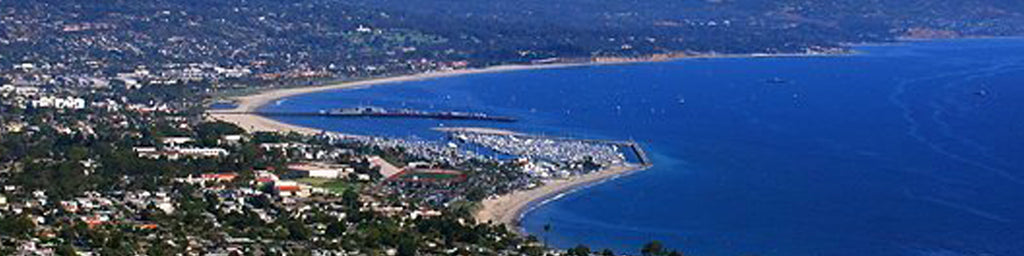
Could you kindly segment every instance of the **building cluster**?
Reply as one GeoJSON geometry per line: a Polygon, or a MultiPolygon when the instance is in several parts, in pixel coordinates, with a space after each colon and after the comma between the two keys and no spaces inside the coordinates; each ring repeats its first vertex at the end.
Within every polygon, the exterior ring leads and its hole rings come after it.
{"type": "MultiPolygon", "coordinates": [[[[116,229],[134,233],[157,235],[174,229],[181,223],[169,223],[153,216],[199,216],[195,222],[212,227],[237,225],[236,221],[248,221],[246,225],[272,226],[283,221],[297,221],[315,237],[325,237],[329,224],[308,221],[314,219],[345,223],[359,221],[345,219],[354,212],[369,212],[401,221],[410,221],[441,216],[442,212],[438,210],[363,196],[353,202],[343,200],[334,192],[293,181],[277,179],[275,175],[258,171],[255,179],[242,182],[237,173],[208,173],[176,179],[179,183],[187,185],[189,189],[179,186],[164,186],[157,189],[101,192],[90,191],[66,200],[52,201],[45,191],[23,191],[15,186],[7,186],[0,198],[0,217],[18,216],[30,222],[34,239],[14,241],[13,237],[0,238],[0,243],[15,242],[20,252],[32,255],[54,255],[58,245],[54,242],[62,228],[79,224],[90,230],[116,229]],[[203,207],[199,209],[189,208],[197,200],[202,201],[203,207]],[[239,216],[252,216],[251,219],[239,219],[239,216]]],[[[183,251],[214,253],[223,252],[252,253],[253,244],[262,244],[267,247],[279,246],[285,248],[290,244],[273,238],[240,234],[218,233],[214,238],[201,236],[169,237],[168,241],[149,241],[156,243],[167,242],[185,246],[183,251]]],[[[78,253],[98,253],[87,248],[75,248],[78,253]]],[[[345,253],[343,249],[332,253],[345,253]]]]}
{"type": "Polygon", "coordinates": [[[233,7],[229,5],[189,10],[194,7],[155,2],[143,4],[111,3],[88,3],[84,6],[55,4],[35,5],[10,4],[0,6],[0,74],[14,86],[50,86],[58,88],[107,88],[119,90],[138,90],[147,87],[199,87],[202,91],[211,90],[301,84],[322,81],[468,68],[468,61],[455,59],[461,52],[423,53],[431,46],[445,42],[444,38],[409,29],[368,26],[376,13],[347,13],[354,11],[370,11],[356,9],[337,12],[286,5],[282,8],[272,9],[244,5],[233,7]],[[102,15],[90,15],[88,10],[103,9],[111,11],[102,15]],[[312,12],[323,12],[330,15],[306,15],[312,12]],[[317,29],[309,28],[310,24],[317,24],[317,29]],[[290,17],[305,17],[297,21],[290,17]],[[321,43],[311,45],[311,40],[321,43]]]}
{"type": "MultiPolygon", "coordinates": [[[[20,216],[28,223],[35,227],[33,231],[37,239],[25,241],[18,245],[24,251],[34,252],[38,255],[52,255],[54,246],[44,241],[55,239],[59,234],[60,228],[72,225],[83,225],[88,228],[96,228],[106,226],[115,226],[137,231],[159,229],[160,225],[144,217],[149,212],[158,212],[165,214],[174,214],[177,208],[174,195],[165,190],[155,190],[95,191],[89,191],[65,200],[52,200],[45,190],[25,191],[16,185],[6,185],[0,198],[0,217],[20,216]]],[[[0,238],[1,241],[12,238],[0,238]]]]}
{"type": "Polygon", "coordinates": [[[87,108],[86,100],[83,98],[65,94],[63,95],[43,90],[38,87],[32,86],[20,85],[16,86],[12,84],[4,84],[0,86],[0,97],[6,100],[3,104],[23,108],[50,109],[67,109],[78,110],[87,108]]]}

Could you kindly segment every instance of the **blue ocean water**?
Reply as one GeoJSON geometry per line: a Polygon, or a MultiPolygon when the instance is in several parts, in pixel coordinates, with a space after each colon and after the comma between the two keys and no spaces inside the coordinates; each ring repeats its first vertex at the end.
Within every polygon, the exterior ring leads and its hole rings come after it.
{"type": "Polygon", "coordinates": [[[859,47],[863,54],[834,57],[682,60],[674,62],[525,71],[474,75],[297,96],[264,107],[274,111],[307,110],[362,105],[474,111],[519,117],[521,122],[503,125],[489,122],[379,119],[279,118],[286,122],[345,132],[430,139],[443,137],[427,128],[437,126],[482,126],[507,128],[519,131],[590,138],[633,139],[645,145],[656,165],[647,171],[596,185],[542,206],[525,215],[524,229],[561,248],[582,244],[634,254],[647,241],[659,240],[690,255],[1024,255],[1024,39],[990,39],[925,42],[859,47]],[[544,233],[541,227],[549,223],[553,230],[544,233]]]}

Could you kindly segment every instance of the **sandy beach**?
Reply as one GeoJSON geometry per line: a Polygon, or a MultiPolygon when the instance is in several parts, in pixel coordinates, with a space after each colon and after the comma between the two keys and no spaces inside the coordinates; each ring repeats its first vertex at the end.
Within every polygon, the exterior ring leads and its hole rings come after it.
{"type": "Polygon", "coordinates": [[[310,135],[320,134],[321,130],[307,127],[303,127],[284,123],[259,115],[245,114],[235,114],[239,112],[253,112],[265,105],[280,99],[298,95],[330,90],[359,88],[368,86],[424,80],[472,74],[503,72],[522,70],[539,69],[562,68],[578,66],[593,65],[598,63],[572,63],[568,64],[514,65],[497,66],[486,68],[435,72],[393,77],[347,82],[321,86],[290,88],[263,91],[256,94],[231,98],[236,107],[232,109],[225,109],[207,110],[208,119],[230,122],[250,132],[266,131],[295,132],[310,135]]]}
{"type": "Polygon", "coordinates": [[[544,185],[528,190],[523,190],[500,196],[488,198],[481,203],[481,207],[475,215],[476,220],[480,223],[486,223],[501,224],[516,232],[521,232],[519,221],[523,214],[540,202],[571,191],[577,188],[619,177],[648,168],[647,166],[635,165],[620,165],[586,174],[563,179],[552,179],[545,181],[544,185]]]}

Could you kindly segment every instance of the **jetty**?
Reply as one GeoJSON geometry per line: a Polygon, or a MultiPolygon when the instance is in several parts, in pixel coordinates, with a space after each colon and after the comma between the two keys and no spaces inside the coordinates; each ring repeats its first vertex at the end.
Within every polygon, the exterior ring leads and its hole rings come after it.
{"type": "Polygon", "coordinates": [[[514,117],[490,115],[482,113],[447,111],[435,112],[406,109],[402,109],[392,110],[374,107],[358,107],[356,108],[348,108],[324,110],[313,112],[275,112],[253,111],[221,111],[216,113],[220,115],[249,115],[272,116],[303,116],[326,117],[369,117],[392,118],[413,118],[430,119],[453,120],[473,120],[503,122],[515,122],[518,120],[514,117]]]}
{"type": "Polygon", "coordinates": [[[643,149],[638,143],[632,141],[627,144],[622,145],[628,147],[632,150],[631,151],[635,154],[639,163],[644,166],[649,166],[653,165],[652,161],[647,157],[647,155],[643,149]]]}

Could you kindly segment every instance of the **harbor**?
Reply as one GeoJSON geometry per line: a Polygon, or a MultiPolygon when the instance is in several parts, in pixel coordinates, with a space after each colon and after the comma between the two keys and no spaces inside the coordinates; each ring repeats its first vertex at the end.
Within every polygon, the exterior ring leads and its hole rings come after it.
{"type": "Polygon", "coordinates": [[[526,134],[491,128],[445,127],[433,129],[442,132],[448,133],[451,138],[457,141],[468,142],[484,146],[500,152],[512,155],[528,156],[537,158],[562,162],[580,161],[586,159],[601,165],[614,165],[626,163],[629,154],[640,166],[649,166],[653,164],[639,143],[632,141],[568,138],[553,136],[526,134]]]}

